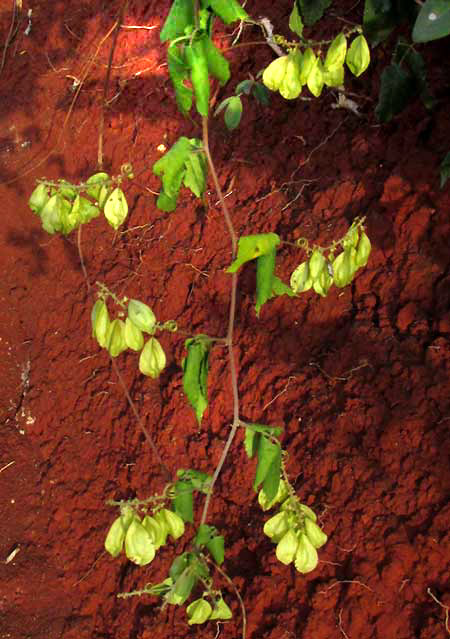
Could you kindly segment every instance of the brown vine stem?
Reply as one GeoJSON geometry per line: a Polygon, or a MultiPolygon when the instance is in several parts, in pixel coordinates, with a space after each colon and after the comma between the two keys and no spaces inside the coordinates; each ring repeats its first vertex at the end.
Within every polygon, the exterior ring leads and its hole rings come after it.
{"type": "Polygon", "coordinates": [[[102,102],[99,125],[98,150],[98,165],[99,169],[103,169],[103,148],[104,130],[105,110],[107,94],[110,80],[113,57],[119,33],[122,25],[124,14],[128,4],[128,0],[125,0],[121,7],[117,20],[115,23],[115,30],[111,46],[106,75],[103,90],[103,95],[102,102]]]}
{"type": "MultiPolygon", "coordinates": [[[[214,487],[222,469],[226,458],[240,423],[239,418],[239,400],[238,385],[236,365],[233,349],[233,336],[236,306],[237,284],[237,273],[232,273],[231,294],[228,327],[226,342],[229,354],[229,358],[233,403],[233,422],[221,456],[217,466],[213,474],[209,492],[206,497],[201,518],[201,525],[205,524],[208,512],[210,502],[214,487]]],[[[234,261],[237,251],[237,238],[230,215],[216,172],[209,148],[208,121],[207,117],[202,117],[203,144],[203,149],[205,153],[215,188],[217,193],[231,240],[232,248],[232,258],[234,261]]]]}
{"type": "Polygon", "coordinates": [[[144,424],[131,397],[122,375],[121,374],[113,357],[111,357],[112,366],[125,395],[129,405],[133,412],[138,425],[151,448],[165,476],[166,481],[171,481],[171,475],[167,467],[164,463],[160,455],[156,445],[144,424]]]}

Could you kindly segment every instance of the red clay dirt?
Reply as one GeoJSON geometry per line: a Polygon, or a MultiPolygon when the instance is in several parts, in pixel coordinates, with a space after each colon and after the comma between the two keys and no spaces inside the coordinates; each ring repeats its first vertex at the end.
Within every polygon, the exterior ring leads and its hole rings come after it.
{"type": "MultiPolygon", "coordinates": [[[[333,289],[325,300],[309,292],[297,299],[279,298],[265,305],[258,320],[253,306],[254,274],[250,265],[240,275],[235,341],[243,419],[283,427],[283,446],[289,451],[288,470],[300,498],[315,509],[329,538],[317,570],[305,576],[279,563],[262,527],[267,516],[259,510],[251,487],[255,464],[247,462],[240,432],[218,483],[209,519],[227,538],[224,568],[239,589],[247,609],[249,639],[436,639],[445,637],[445,611],[430,594],[449,607],[449,476],[450,188],[439,190],[439,164],[450,146],[449,72],[444,62],[449,39],[423,46],[438,104],[430,113],[417,101],[386,126],[373,119],[381,70],[389,60],[389,49],[377,48],[369,72],[346,84],[361,107],[362,118],[333,106],[336,97],[329,91],[319,99],[287,102],[274,95],[267,109],[247,99],[240,128],[229,134],[220,116],[211,120],[211,148],[238,234],[274,231],[291,243],[301,236],[323,245],[344,232],[356,215],[365,215],[373,249],[368,265],[345,290],[333,289]]],[[[75,233],[67,238],[47,236],[26,204],[37,177],[82,181],[96,170],[99,117],[111,38],[93,55],[118,14],[121,2],[24,2],[19,32],[8,48],[1,76],[0,137],[2,224],[0,454],[0,639],[161,639],[242,637],[240,609],[233,590],[217,576],[235,616],[229,623],[187,627],[184,608],[162,610],[155,598],[117,599],[116,595],[165,578],[175,548],[165,547],[152,564],[142,569],[121,558],[113,561],[102,549],[106,532],[116,514],[105,500],[147,496],[164,488],[164,478],[130,411],[107,357],[90,337],[91,304],[80,265],[75,233]],[[33,9],[31,34],[24,35],[29,7],[33,9]],[[76,81],[85,80],[73,107],[76,81]]],[[[230,242],[212,186],[207,209],[185,191],[174,214],[163,214],[155,206],[158,181],[151,171],[162,143],[169,147],[179,135],[200,136],[199,126],[177,114],[158,30],[168,12],[169,0],[129,1],[124,23],[157,28],[120,30],[105,114],[105,162],[116,175],[124,162],[132,161],[137,179],[127,189],[131,215],[117,234],[99,217],[83,229],[82,246],[90,281],[104,281],[114,292],[147,301],[160,320],[175,319],[185,332],[225,335],[230,291],[230,242]]],[[[211,354],[210,403],[200,430],[182,392],[180,363],[185,335],[165,333],[161,338],[169,365],[157,382],[140,376],[134,354],[121,355],[117,363],[170,471],[193,467],[212,473],[222,451],[232,417],[226,352],[218,348],[211,354]]],[[[239,47],[229,54],[234,80],[218,93],[218,101],[232,94],[235,84],[268,65],[274,54],[266,45],[239,47]]],[[[269,17],[277,32],[285,33],[292,0],[248,0],[249,14],[269,17]]],[[[304,255],[287,245],[280,251],[277,272],[285,281],[304,255]]],[[[342,2],[333,13],[359,22],[361,6],[342,2]]],[[[1,41],[5,43],[11,19],[11,1],[1,3],[1,41]]],[[[246,28],[240,42],[262,41],[258,29],[246,28]]]]}

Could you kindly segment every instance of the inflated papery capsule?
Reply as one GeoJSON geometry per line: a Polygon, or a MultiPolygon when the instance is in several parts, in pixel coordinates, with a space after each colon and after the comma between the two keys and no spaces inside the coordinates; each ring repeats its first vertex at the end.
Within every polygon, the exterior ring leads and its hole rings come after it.
{"type": "Polygon", "coordinates": [[[109,182],[109,175],[103,172],[99,172],[90,176],[86,182],[86,193],[93,198],[98,201],[100,198],[100,192],[102,188],[109,182]]]}
{"type": "Polygon", "coordinates": [[[305,504],[300,503],[299,506],[300,509],[303,514],[314,522],[318,521],[317,520],[317,517],[313,510],[305,504]]]}
{"type": "Polygon", "coordinates": [[[125,507],[120,516],[114,521],[109,530],[105,542],[105,548],[113,557],[117,557],[122,550],[126,533],[135,515],[133,510],[125,507]]]}
{"type": "Polygon", "coordinates": [[[154,514],[154,519],[160,527],[161,531],[160,532],[160,536],[158,540],[160,546],[165,545],[169,531],[166,519],[159,510],[158,512],[154,514]]]}
{"type": "Polygon", "coordinates": [[[301,52],[293,50],[289,54],[284,76],[279,86],[279,91],[282,97],[286,99],[295,99],[300,95],[302,88],[302,84],[300,78],[300,67],[302,56],[301,52]]]}
{"type": "Polygon", "coordinates": [[[304,292],[308,290],[312,287],[313,282],[310,276],[309,266],[308,262],[302,262],[294,271],[291,276],[290,281],[290,285],[294,293],[299,293],[304,292]]]}
{"type": "Polygon", "coordinates": [[[166,356],[157,338],[151,337],[145,345],[141,352],[139,360],[139,369],[142,374],[155,378],[159,377],[166,364],[166,356]]]}
{"type": "Polygon", "coordinates": [[[308,48],[304,51],[301,63],[300,80],[303,85],[307,83],[310,74],[314,68],[317,62],[317,59],[315,54],[311,48],[308,48]]]}
{"type": "Polygon", "coordinates": [[[366,266],[371,250],[371,243],[368,237],[364,231],[361,234],[358,244],[356,248],[356,253],[355,260],[358,267],[362,267],[366,266]]]}
{"type": "Polygon", "coordinates": [[[324,545],[327,541],[328,537],[321,529],[317,524],[308,517],[306,517],[304,524],[305,528],[305,532],[313,546],[318,549],[324,545]]]}
{"type": "Polygon", "coordinates": [[[194,601],[188,606],[186,610],[188,617],[188,625],[199,624],[203,623],[208,620],[212,612],[212,608],[208,601],[202,598],[194,601]]]}
{"type": "Polygon", "coordinates": [[[128,559],[138,565],[147,565],[155,558],[155,547],[147,530],[137,519],[133,519],[125,535],[125,552],[128,559]]]}
{"type": "Polygon", "coordinates": [[[314,291],[324,297],[326,296],[330,288],[333,283],[333,279],[330,275],[327,269],[327,264],[325,264],[325,268],[321,272],[318,277],[318,278],[313,281],[313,285],[314,291]]]}
{"type": "Polygon", "coordinates": [[[315,249],[312,254],[309,260],[309,270],[310,276],[313,282],[317,280],[326,267],[326,259],[322,253],[319,249],[315,249]]]}
{"type": "Polygon", "coordinates": [[[272,539],[272,541],[277,542],[281,540],[285,533],[289,530],[290,526],[288,515],[285,511],[281,511],[274,516],[269,519],[265,524],[263,530],[266,535],[272,539]]]}
{"type": "Polygon", "coordinates": [[[106,347],[108,330],[110,325],[110,321],[108,311],[106,304],[103,300],[97,300],[93,308],[91,316],[92,322],[93,336],[102,348],[106,347]]]}
{"type": "Polygon", "coordinates": [[[220,619],[224,620],[228,620],[232,618],[232,613],[229,607],[223,599],[222,596],[220,599],[216,600],[211,614],[209,617],[209,620],[216,620],[220,619]]]}
{"type": "Polygon", "coordinates": [[[308,573],[315,569],[318,563],[318,555],[316,550],[305,533],[299,533],[298,540],[298,547],[295,559],[295,568],[302,573],[308,573]]]}
{"type": "Polygon", "coordinates": [[[159,511],[160,519],[165,522],[169,533],[175,541],[184,534],[185,528],[184,522],[182,518],[177,514],[170,510],[164,508],[159,511]]]}
{"type": "Polygon", "coordinates": [[[127,216],[128,212],[128,205],[123,191],[117,186],[111,193],[106,200],[104,207],[104,214],[110,225],[116,230],[123,223],[127,216]]]}
{"type": "Polygon", "coordinates": [[[153,517],[146,515],[142,521],[142,524],[149,534],[151,538],[156,550],[164,544],[166,540],[168,531],[164,526],[164,524],[158,521],[153,517]]]}
{"type": "Polygon", "coordinates": [[[148,305],[138,300],[130,299],[128,305],[128,317],[132,323],[142,331],[149,333],[152,333],[156,324],[156,318],[153,312],[148,305]]]}
{"type": "Polygon", "coordinates": [[[127,317],[125,320],[125,330],[124,335],[127,347],[135,351],[139,351],[143,348],[144,344],[144,337],[142,331],[127,317]]]}
{"type": "Polygon", "coordinates": [[[276,556],[279,561],[284,564],[287,565],[293,562],[297,552],[299,542],[297,534],[295,533],[293,529],[289,529],[281,539],[278,543],[276,549],[276,556]]]}
{"type": "Polygon", "coordinates": [[[269,64],[264,71],[262,76],[263,84],[269,89],[276,92],[279,88],[285,76],[288,64],[288,55],[286,55],[279,57],[269,64]]]}
{"type": "Polygon", "coordinates": [[[41,183],[35,188],[30,197],[29,202],[29,207],[34,213],[39,214],[47,202],[50,198],[48,192],[48,188],[45,184],[41,183]]]}
{"type": "Polygon", "coordinates": [[[106,340],[106,347],[111,357],[116,357],[125,350],[126,350],[127,346],[125,338],[125,323],[120,319],[114,319],[109,326],[107,331],[106,340]]]}
{"type": "Polygon", "coordinates": [[[352,278],[352,271],[350,263],[350,255],[348,251],[344,251],[339,254],[333,263],[333,278],[334,282],[337,287],[342,288],[346,286],[351,282],[352,278]]]}
{"type": "Polygon", "coordinates": [[[289,494],[288,487],[285,481],[282,478],[279,483],[277,494],[275,496],[272,500],[269,500],[266,495],[263,488],[259,491],[258,498],[258,502],[263,511],[266,511],[273,507],[275,504],[283,502],[287,498],[289,494]]]}

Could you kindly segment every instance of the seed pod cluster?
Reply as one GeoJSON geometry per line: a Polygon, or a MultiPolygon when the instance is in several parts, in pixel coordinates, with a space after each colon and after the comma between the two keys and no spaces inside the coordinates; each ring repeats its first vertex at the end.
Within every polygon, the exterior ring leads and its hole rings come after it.
{"type": "Polygon", "coordinates": [[[156,318],[151,308],[136,299],[128,301],[127,316],[124,320],[120,318],[110,319],[106,303],[103,299],[98,299],[95,303],[91,313],[92,335],[102,348],[106,348],[112,357],[116,357],[128,348],[140,353],[139,364],[139,369],[142,374],[154,378],[158,377],[166,365],[166,356],[159,342],[153,335],[157,328],[156,318]],[[150,339],[144,344],[144,332],[151,335],[150,339]]]}
{"type": "Polygon", "coordinates": [[[318,563],[318,557],[317,550],[327,542],[327,536],[318,525],[315,513],[306,504],[301,504],[297,497],[290,496],[287,484],[281,479],[278,493],[270,503],[261,489],[258,500],[264,511],[279,503],[279,512],[268,520],[264,526],[264,532],[276,545],[276,556],[278,560],[286,565],[294,563],[296,569],[302,573],[308,573],[315,569],[318,563]]]}
{"type": "Polygon", "coordinates": [[[62,180],[56,185],[50,185],[44,182],[40,183],[30,196],[29,203],[31,210],[39,216],[44,230],[51,234],[59,232],[66,235],[83,224],[98,216],[102,210],[111,227],[116,230],[128,215],[128,205],[122,189],[118,187],[113,188],[110,177],[105,173],[98,173],[91,176],[81,188],[62,180]],[[82,196],[83,192],[90,196],[94,201],[82,196]]]}
{"type": "Polygon", "coordinates": [[[291,275],[290,284],[294,293],[300,293],[312,289],[324,298],[333,284],[340,288],[347,286],[352,280],[358,269],[366,266],[371,250],[371,243],[364,230],[360,231],[357,226],[352,226],[342,242],[343,250],[338,256],[334,258],[334,252],[330,252],[326,258],[323,250],[319,248],[314,249],[309,259],[298,266],[291,275]]]}
{"type": "Polygon", "coordinates": [[[160,509],[152,516],[147,515],[141,520],[134,510],[126,505],[122,510],[121,515],[114,521],[109,530],[105,542],[105,550],[114,557],[118,557],[125,546],[125,553],[128,559],[138,565],[148,565],[154,558],[157,550],[166,543],[169,534],[175,541],[184,534],[184,523],[181,517],[172,511],[165,508],[160,509]]]}
{"type": "Polygon", "coordinates": [[[198,624],[213,620],[228,620],[232,618],[232,612],[222,597],[221,597],[215,601],[213,606],[203,597],[193,601],[187,608],[188,622],[189,625],[198,624]]]}

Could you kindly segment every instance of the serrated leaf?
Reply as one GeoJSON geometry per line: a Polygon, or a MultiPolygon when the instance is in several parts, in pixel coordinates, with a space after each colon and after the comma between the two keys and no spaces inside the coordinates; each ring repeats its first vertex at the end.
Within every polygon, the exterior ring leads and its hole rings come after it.
{"type": "Polygon", "coordinates": [[[185,28],[191,25],[194,27],[194,17],[193,0],[173,0],[172,7],[160,33],[160,39],[162,43],[168,40],[172,40],[185,34],[185,28]]]}
{"type": "Polygon", "coordinates": [[[311,26],[321,19],[325,11],[331,4],[331,0],[297,0],[297,4],[299,5],[300,11],[306,25],[311,26]]]}
{"type": "Polygon", "coordinates": [[[294,6],[291,12],[289,19],[289,29],[300,37],[302,37],[303,29],[303,23],[300,14],[298,10],[297,3],[294,2],[294,6]]]}
{"type": "Polygon", "coordinates": [[[183,371],[183,389],[191,405],[194,409],[200,425],[203,414],[208,405],[207,390],[208,361],[211,344],[211,339],[204,335],[199,335],[192,339],[186,340],[185,345],[187,352],[187,356],[183,361],[182,365],[183,371]]]}
{"type": "Polygon", "coordinates": [[[245,263],[261,256],[269,253],[280,243],[280,239],[278,235],[274,233],[268,233],[264,234],[250,235],[240,237],[238,243],[238,250],[236,258],[227,270],[228,273],[234,273],[245,263]]]}
{"type": "Polygon", "coordinates": [[[224,120],[228,130],[232,130],[238,127],[241,119],[243,109],[241,100],[239,96],[231,96],[227,104],[224,116],[224,120]]]}
{"type": "Polygon", "coordinates": [[[412,40],[419,43],[426,42],[442,38],[450,34],[450,4],[449,0],[425,0],[421,7],[415,23],[412,34],[412,40]]]}
{"type": "Polygon", "coordinates": [[[276,248],[258,258],[257,259],[256,286],[256,301],[255,308],[256,314],[258,317],[262,305],[272,297],[273,291],[274,274],[276,258],[276,248]]]}
{"type": "Polygon", "coordinates": [[[415,84],[411,75],[396,64],[391,64],[383,70],[381,77],[381,82],[378,105],[374,111],[379,121],[385,123],[389,121],[404,109],[410,100],[415,94],[415,84]]]}
{"type": "Polygon", "coordinates": [[[448,152],[442,161],[440,165],[440,188],[443,189],[447,181],[450,177],[450,152],[448,152]]]}

